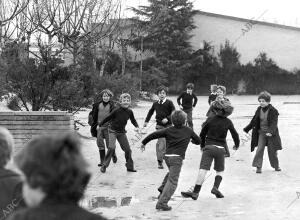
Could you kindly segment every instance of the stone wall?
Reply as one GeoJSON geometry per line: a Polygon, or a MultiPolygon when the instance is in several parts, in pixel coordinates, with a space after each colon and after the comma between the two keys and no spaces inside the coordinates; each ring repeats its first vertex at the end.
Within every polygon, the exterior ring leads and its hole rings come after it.
{"type": "Polygon", "coordinates": [[[29,112],[0,112],[0,126],[6,127],[12,133],[14,137],[15,145],[17,148],[22,146],[32,138],[42,134],[54,134],[74,130],[74,117],[71,113],[63,112],[50,112],[45,111],[41,112],[37,111],[33,111],[29,112]]]}

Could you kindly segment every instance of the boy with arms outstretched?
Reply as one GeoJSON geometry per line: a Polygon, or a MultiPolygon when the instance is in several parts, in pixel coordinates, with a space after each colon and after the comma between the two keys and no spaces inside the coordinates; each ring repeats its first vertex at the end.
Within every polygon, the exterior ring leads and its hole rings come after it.
{"type": "Polygon", "coordinates": [[[158,201],[155,208],[159,210],[168,211],[172,208],[167,204],[171,197],[174,193],[177,187],[179,177],[182,165],[188,145],[191,139],[193,143],[199,145],[200,143],[200,138],[195,134],[193,130],[185,125],[187,116],[182,110],[177,110],[172,113],[171,117],[173,126],[163,129],[156,131],[149,135],[142,141],[141,150],[144,151],[147,143],[152,140],[164,137],[166,140],[166,152],[164,158],[169,170],[164,179],[161,185],[158,189],[160,193],[158,201]]]}
{"type": "Polygon", "coordinates": [[[132,158],[131,154],[132,154],[128,140],[126,134],[125,127],[129,118],[131,122],[138,130],[139,127],[132,110],[129,107],[131,103],[131,97],[129,93],[124,93],[120,95],[120,107],[116,109],[108,116],[100,122],[99,127],[100,127],[107,122],[111,121],[109,128],[109,144],[108,151],[106,155],[102,166],[100,170],[101,170],[102,174],[106,172],[106,168],[108,167],[116,147],[116,141],[117,139],[122,149],[125,153],[126,165],[128,172],[136,172],[132,158]]]}
{"type": "Polygon", "coordinates": [[[211,118],[207,119],[207,121],[202,128],[200,135],[201,141],[201,149],[203,149],[203,152],[200,164],[200,168],[196,182],[193,191],[189,191],[181,192],[182,196],[188,198],[197,199],[201,188],[204,182],[206,174],[210,169],[213,159],[214,161],[214,168],[216,171],[215,181],[211,193],[215,195],[218,198],[224,198],[223,194],[219,191],[219,187],[222,180],[222,176],[225,168],[225,161],[224,156],[226,152],[225,150],[226,138],[228,130],[230,131],[234,141],[235,145],[234,150],[238,149],[240,141],[239,140],[239,136],[233,125],[232,121],[225,116],[232,114],[233,108],[229,108],[230,102],[223,100],[217,100],[212,103],[212,110],[216,114],[211,118]]]}

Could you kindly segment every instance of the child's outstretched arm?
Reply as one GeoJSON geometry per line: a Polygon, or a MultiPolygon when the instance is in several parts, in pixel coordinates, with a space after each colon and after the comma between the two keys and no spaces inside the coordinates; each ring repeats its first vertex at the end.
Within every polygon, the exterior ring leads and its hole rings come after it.
{"type": "Polygon", "coordinates": [[[205,141],[208,130],[208,123],[205,123],[203,126],[199,136],[200,136],[201,142],[200,144],[202,149],[203,148],[205,147],[205,141]]]}
{"type": "Polygon", "coordinates": [[[201,141],[199,136],[193,131],[191,138],[193,140],[191,142],[196,145],[200,145],[201,141]]]}
{"type": "Polygon", "coordinates": [[[166,137],[166,133],[165,130],[167,129],[162,129],[157,131],[156,131],[150,134],[146,137],[144,138],[140,147],[141,151],[144,151],[145,149],[145,145],[152,140],[157,139],[162,137],[166,137]]]}
{"type": "Polygon", "coordinates": [[[237,150],[239,148],[240,142],[239,136],[235,128],[234,127],[233,123],[231,121],[230,127],[229,125],[229,130],[234,141],[235,147],[234,145],[234,150],[237,150]]]}
{"type": "Polygon", "coordinates": [[[153,103],[153,104],[150,110],[149,110],[147,115],[143,126],[146,127],[147,127],[147,125],[151,118],[155,110],[154,105],[156,103],[153,103]]]}
{"type": "Polygon", "coordinates": [[[139,126],[134,116],[133,111],[131,111],[130,116],[130,120],[133,125],[137,128],[139,128],[139,126]]]}
{"type": "Polygon", "coordinates": [[[192,92],[193,98],[193,107],[195,107],[198,101],[198,100],[197,96],[193,93],[192,92]]]}

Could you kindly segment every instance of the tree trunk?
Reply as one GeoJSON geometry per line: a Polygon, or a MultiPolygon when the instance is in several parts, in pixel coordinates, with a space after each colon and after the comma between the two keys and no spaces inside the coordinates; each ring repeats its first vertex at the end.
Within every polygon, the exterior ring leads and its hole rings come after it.
{"type": "Polygon", "coordinates": [[[122,66],[121,75],[125,75],[126,61],[126,55],[127,49],[126,44],[122,41],[121,40],[121,45],[122,61],[122,66]]]}
{"type": "Polygon", "coordinates": [[[107,62],[107,58],[106,57],[102,63],[101,68],[100,66],[100,71],[99,75],[101,78],[104,74],[104,72],[105,66],[107,62]]]}

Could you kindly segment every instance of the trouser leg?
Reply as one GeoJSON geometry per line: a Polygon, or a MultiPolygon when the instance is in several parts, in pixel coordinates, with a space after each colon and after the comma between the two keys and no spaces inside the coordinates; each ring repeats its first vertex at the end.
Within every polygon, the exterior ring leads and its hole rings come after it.
{"type": "Polygon", "coordinates": [[[116,147],[116,144],[117,134],[113,132],[109,132],[109,144],[107,153],[105,157],[104,163],[103,164],[107,167],[109,166],[111,159],[116,147]]]}
{"type": "Polygon", "coordinates": [[[253,167],[257,167],[261,168],[263,163],[264,150],[266,145],[266,138],[265,134],[259,134],[258,146],[257,147],[256,153],[253,160],[252,165],[253,167]]]}
{"type": "Polygon", "coordinates": [[[157,204],[160,204],[167,205],[168,201],[170,200],[176,189],[178,184],[178,181],[182,165],[182,158],[178,156],[179,157],[175,156],[176,157],[167,157],[165,160],[167,165],[169,169],[169,173],[167,181],[163,189],[161,196],[160,196],[158,201],[157,204]]]}
{"type": "Polygon", "coordinates": [[[125,152],[126,165],[127,169],[131,169],[132,170],[134,169],[134,165],[132,157],[132,152],[130,148],[130,146],[126,135],[125,133],[123,134],[119,134],[117,137],[117,138],[122,150],[125,152]]]}

